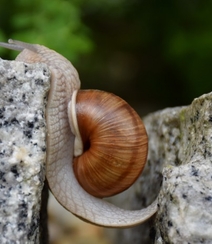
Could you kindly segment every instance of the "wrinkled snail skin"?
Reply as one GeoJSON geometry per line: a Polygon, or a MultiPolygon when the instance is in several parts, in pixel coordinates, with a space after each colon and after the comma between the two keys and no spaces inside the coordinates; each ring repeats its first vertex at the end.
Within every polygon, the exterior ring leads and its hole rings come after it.
{"type": "Polygon", "coordinates": [[[83,189],[76,179],[73,169],[74,142],[75,138],[70,128],[68,114],[68,108],[74,91],[80,89],[80,81],[77,72],[70,62],[62,56],[54,51],[42,46],[35,44],[30,44],[17,41],[9,40],[9,44],[0,42],[0,46],[20,51],[22,52],[15,59],[21,61],[28,63],[42,62],[47,64],[51,72],[51,88],[49,94],[46,114],[48,134],[47,137],[47,151],[46,174],[50,189],[58,201],[69,211],[80,218],[86,221],[97,225],[109,227],[119,227],[117,228],[130,227],[139,224],[150,218],[157,210],[157,199],[149,206],[141,210],[130,211],[122,209],[89,194],[83,189]]]}

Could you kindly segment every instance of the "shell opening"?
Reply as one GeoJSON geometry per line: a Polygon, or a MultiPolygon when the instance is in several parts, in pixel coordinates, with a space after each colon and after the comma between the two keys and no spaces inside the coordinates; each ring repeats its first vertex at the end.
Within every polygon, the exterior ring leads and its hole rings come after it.
{"type": "Polygon", "coordinates": [[[79,130],[76,113],[76,102],[77,90],[75,90],[72,95],[72,99],[71,100],[68,104],[68,115],[70,127],[72,132],[75,136],[74,145],[74,156],[76,157],[82,155],[83,151],[83,145],[79,130]]]}

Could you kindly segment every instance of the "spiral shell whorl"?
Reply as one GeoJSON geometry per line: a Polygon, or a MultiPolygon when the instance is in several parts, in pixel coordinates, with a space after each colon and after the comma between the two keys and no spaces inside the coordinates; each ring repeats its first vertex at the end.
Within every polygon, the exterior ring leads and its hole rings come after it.
{"type": "Polygon", "coordinates": [[[143,169],[146,161],[148,145],[148,141],[146,131],[140,118],[134,110],[121,98],[113,94],[96,90],[80,90],[77,95],[76,106],[77,120],[84,147],[84,153],[74,159],[74,168],[75,174],[79,182],[84,189],[91,194],[97,197],[106,197],[111,196],[123,191],[132,185],[138,177],[143,169]]]}

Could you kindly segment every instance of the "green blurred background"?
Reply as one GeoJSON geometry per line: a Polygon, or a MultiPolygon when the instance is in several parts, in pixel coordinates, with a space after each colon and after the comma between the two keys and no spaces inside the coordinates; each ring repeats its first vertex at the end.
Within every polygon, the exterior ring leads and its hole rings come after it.
{"type": "MultiPolygon", "coordinates": [[[[129,102],[142,115],[163,108],[190,104],[194,98],[211,91],[212,71],[211,67],[212,61],[212,0],[165,0],[161,1],[139,0],[55,0],[48,1],[42,0],[31,1],[25,0],[0,0],[0,40],[5,42],[9,38],[17,39],[22,41],[41,44],[53,49],[65,56],[72,62],[79,72],[82,83],[82,88],[92,88],[106,90],[117,94],[129,102]]],[[[0,48],[0,57],[7,59],[13,59],[17,53],[0,48]]]]}

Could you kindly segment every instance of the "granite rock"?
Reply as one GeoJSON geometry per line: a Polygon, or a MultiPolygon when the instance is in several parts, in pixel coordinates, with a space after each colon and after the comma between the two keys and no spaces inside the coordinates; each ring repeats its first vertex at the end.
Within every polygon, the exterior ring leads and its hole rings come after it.
{"type": "Polygon", "coordinates": [[[194,100],[190,106],[184,107],[169,108],[150,114],[143,119],[149,136],[149,151],[147,164],[143,173],[136,183],[127,191],[109,201],[111,201],[120,205],[124,200],[126,209],[137,209],[148,205],[158,194],[158,200],[159,208],[157,214],[147,222],[139,226],[127,229],[106,231],[112,236],[114,243],[131,244],[129,243],[140,244],[155,243],[159,244],[178,243],[212,243],[212,93],[208,93],[194,100]]]}
{"type": "Polygon", "coordinates": [[[156,219],[156,236],[155,243],[212,243],[212,93],[211,93],[194,100],[191,106],[181,109],[178,114],[179,128],[179,133],[175,140],[179,142],[175,146],[176,152],[174,161],[167,161],[163,170],[163,182],[159,196],[159,210],[156,219]]]}
{"type": "Polygon", "coordinates": [[[45,110],[45,106],[47,102],[47,95],[50,85],[50,73],[46,65],[42,64],[25,64],[21,62],[11,61],[5,61],[0,58],[0,218],[0,243],[4,244],[15,243],[21,244],[34,243],[39,243],[40,233],[39,229],[40,223],[41,194],[44,183],[45,175],[45,166],[46,148],[45,139],[46,133],[45,110]]]}

